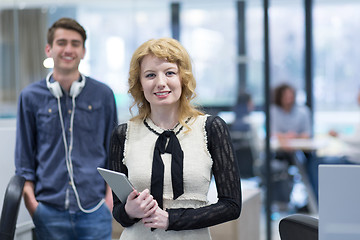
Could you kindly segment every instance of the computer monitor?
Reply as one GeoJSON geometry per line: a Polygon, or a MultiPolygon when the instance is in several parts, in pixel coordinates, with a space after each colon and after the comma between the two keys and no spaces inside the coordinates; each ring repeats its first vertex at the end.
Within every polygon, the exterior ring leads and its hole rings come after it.
{"type": "Polygon", "coordinates": [[[360,240],[360,165],[335,165],[325,164],[319,166],[319,240],[360,240]]]}

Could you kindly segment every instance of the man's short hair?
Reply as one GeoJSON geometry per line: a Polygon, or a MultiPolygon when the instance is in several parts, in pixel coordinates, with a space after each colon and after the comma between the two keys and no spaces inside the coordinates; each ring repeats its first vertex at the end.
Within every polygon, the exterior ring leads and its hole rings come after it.
{"type": "Polygon", "coordinates": [[[47,43],[51,46],[52,46],[54,39],[54,35],[56,30],[60,28],[66,29],[69,30],[73,30],[79,33],[81,36],[83,40],[83,46],[85,46],[85,41],[87,37],[85,29],[75,20],[70,18],[61,18],[55,22],[49,29],[47,35],[47,43]]]}

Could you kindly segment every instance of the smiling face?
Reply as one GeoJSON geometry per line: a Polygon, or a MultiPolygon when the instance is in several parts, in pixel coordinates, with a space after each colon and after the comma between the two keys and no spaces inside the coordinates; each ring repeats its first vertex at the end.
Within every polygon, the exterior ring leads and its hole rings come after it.
{"type": "Polygon", "coordinates": [[[140,81],[145,98],[149,102],[152,109],[159,107],[164,107],[179,108],[179,100],[182,92],[180,76],[179,71],[177,64],[168,62],[164,59],[157,58],[153,55],[148,55],[143,58],[141,64],[140,81]]]}
{"type": "Polygon", "coordinates": [[[78,71],[78,67],[80,63],[81,59],[83,59],[85,54],[85,49],[83,45],[83,39],[81,35],[77,32],[73,30],[69,30],[62,28],[57,28],[54,34],[54,39],[51,45],[47,43],[45,50],[47,56],[53,58],[54,62],[54,71],[58,71],[63,73],[67,73],[75,71],[78,71]]]}

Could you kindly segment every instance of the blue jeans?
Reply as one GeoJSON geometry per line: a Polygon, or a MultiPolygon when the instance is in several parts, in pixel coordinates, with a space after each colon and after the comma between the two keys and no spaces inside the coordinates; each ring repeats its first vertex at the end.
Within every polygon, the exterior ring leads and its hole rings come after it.
{"type": "Polygon", "coordinates": [[[92,213],[84,213],[80,211],[71,214],[69,211],[61,211],[43,203],[39,203],[33,217],[33,221],[35,226],[35,232],[38,240],[107,240],[111,240],[112,228],[112,216],[106,204],[104,204],[96,211],[92,213]]]}

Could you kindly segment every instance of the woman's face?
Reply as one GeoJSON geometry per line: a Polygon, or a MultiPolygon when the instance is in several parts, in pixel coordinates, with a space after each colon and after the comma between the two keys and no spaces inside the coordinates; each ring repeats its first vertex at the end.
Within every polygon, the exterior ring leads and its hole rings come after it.
{"type": "Polygon", "coordinates": [[[292,89],[286,88],[288,89],[284,90],[281,102],[282,107],[286,109],[290,109],[293,105],[295,101],[295,95],[292,89]]]}
{"type": "Polygon", "coordinates": [[[148,55],[143,58],[141,64],[140,75],[140,79],[145,98],[149,102],[152,109],[155,107],[170,107],[179,108],[179,100],[182,92],[180,76],[179,71],[177,64],[168,62],[164,59],[158,58],[152,55],[148,55]]]}

